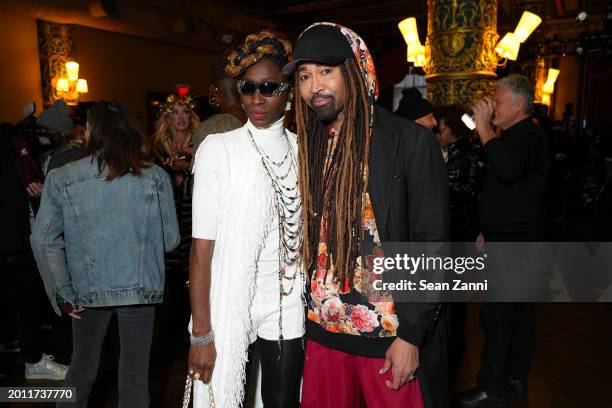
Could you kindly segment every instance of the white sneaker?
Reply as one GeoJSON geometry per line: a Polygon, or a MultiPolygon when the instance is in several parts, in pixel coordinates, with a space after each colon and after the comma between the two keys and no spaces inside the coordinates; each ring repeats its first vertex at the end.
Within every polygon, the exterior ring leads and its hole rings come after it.
{"type": "Polygon", "coordinates": [[[43,354],[41,359],[38,363],[30,364],[26,362],[25,367],[25,379],[39,379],[62,380],[64,379],[69,368],[69,366],[64,365],[54,362],[54,356],[43,354]]]}

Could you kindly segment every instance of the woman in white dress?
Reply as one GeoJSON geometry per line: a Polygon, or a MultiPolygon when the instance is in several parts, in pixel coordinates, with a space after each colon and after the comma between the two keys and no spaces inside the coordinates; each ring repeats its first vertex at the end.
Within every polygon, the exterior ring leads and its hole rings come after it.
{"type": "Polygon", "coordinates": [[[284,127],[284,113],[291,108],[292,89],[281,71],[291,52],[291,44],[265,30],[248,36],[243,44],[228,56],[227,74],[236,78],[240,99],[248,118],[244,126],[233,131],[208,136],[197,151],[194,168],[192,247],[190,258],[190,294],[192,310],[191,343],[188,366],[195,380],[194,407],[208,407],[214,398],[217,407],[236,408],[242,404],[245,391],[245,368],[248,346],[252,343],[260,357],[262,374],[261,397],[266,408],[297,407],[301,360],[303,355],[304,313],[303,292],[305,279],[300,257],[302,237],[301,203],[297,178],[297,153],[296,136],[284,127]]]}

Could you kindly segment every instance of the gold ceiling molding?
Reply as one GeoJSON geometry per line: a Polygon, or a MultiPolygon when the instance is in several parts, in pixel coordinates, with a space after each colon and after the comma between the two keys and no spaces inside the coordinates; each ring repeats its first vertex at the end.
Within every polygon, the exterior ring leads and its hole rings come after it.
{"type": "Polygon", "coordinates": [[[489,71],[462,71],[457,72],[439,73],[436,74],[426,75],[426,80],[443,79],[466,79],[479,77],[485,79],[496,79],[497,75],[489,71]]]}

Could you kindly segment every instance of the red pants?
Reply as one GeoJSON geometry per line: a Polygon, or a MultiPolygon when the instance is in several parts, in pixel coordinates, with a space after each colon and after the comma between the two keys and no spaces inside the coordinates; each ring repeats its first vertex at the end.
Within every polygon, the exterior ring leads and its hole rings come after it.
{"type": "Polygon", "coordinates": [[[382,375],[378,372],[383,366],[385,360],[381,358],[371,358],[354,355],[330,349],[315,342],[308,340],[306,349],[301,408],[362,408],[364,401],[368,408],[424,408],[424,405],[418,380],[407,383],[397,391],[389,389],[385,383],[386,379],[392,380],[392,369],[382,375]]]}

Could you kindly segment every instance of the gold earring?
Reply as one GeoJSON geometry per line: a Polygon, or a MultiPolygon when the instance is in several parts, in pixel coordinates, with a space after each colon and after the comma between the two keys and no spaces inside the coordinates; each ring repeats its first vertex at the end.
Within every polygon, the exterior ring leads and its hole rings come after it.
{"type": "Polygon", "coordinates": [[[217,94],[218,92],[218,88],[213,84],[211,84],[209,88],[209,92],[208,101],[209,105],[216,108],[219,107],[220,103],[219,98],[217,94]]]}

